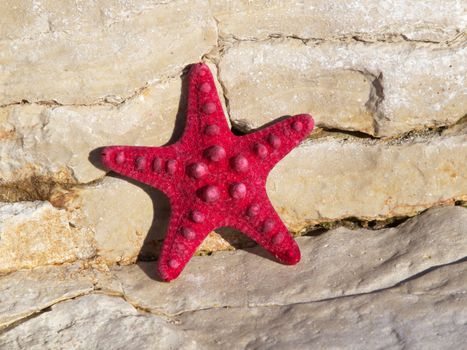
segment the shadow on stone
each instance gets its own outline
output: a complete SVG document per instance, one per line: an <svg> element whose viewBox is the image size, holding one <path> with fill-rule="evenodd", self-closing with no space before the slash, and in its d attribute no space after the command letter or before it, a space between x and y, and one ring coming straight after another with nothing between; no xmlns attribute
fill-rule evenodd
<svg viewBox="0 0 467 350"><path fill-rule="evenodd" d="M145 272L147 276L156 281L162 281L157 272L157 262L165 235L170 217L170 204L166 195L162 192L150 186L119 175L112 172L108 172L107 176L118 178L129 182L145 191L152 200L154 211L153 221L138 255L137 265ZM221 228L214 230L218 233L231 245L237 249L244 249L258 256L277 262L277 261L271 254L261 247L255 247L256 243L238 231L231 228ZM182 80L180 98L173 132L169 140L164 146L174 143L181 138L186 122L186 113L188 89L188 84L187 73L189 72L191 65L185 67L180 78ZM90 152L88 159L95 167L104 171L108 171L102 163L101 158L102 152L105 147L99 147ZM284 116L269 123L258 129L258 130L273 124L288 117ZM117 146L113 144L105 146Z"/></svg>

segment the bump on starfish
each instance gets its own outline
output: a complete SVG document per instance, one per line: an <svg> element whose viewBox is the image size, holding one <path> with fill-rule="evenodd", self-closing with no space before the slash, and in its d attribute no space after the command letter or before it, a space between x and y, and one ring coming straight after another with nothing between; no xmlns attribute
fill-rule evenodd
<svg viewBox="0 0 467 350"><path fill-rule="evenodd" d="M249 134L240 136L234 135L228 127L210 70L205 64L200 63L192 66L189 73L187 120L185 129L181 139L172 145L160 147L109 146L102 151L102 161L106 167L118 173L159 189L168 196L171 207L171 216L158 263L158 270L163 280L168 281L177 278L198 247L209 233L216 228L228 226L241 231L269 251L284 264L296 264L300 259L300 250L268 199L265 186L267 176L276 163L292 150L312 131L314 124L312 117L306 114L289 117L270 126Z"/></svg>

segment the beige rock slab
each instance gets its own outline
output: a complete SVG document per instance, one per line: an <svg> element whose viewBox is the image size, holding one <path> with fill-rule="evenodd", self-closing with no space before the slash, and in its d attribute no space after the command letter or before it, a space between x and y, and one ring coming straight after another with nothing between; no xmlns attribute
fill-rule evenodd
<svg viewBox="0 0 467 350"><path fill-rule="evenodd" d="M56 349L60 348L75 349L146 349L197 349L196 344L187 338L171 324L156 316L141 313L121 298L102 295L88 295L52 306L51 310L21 324L0 336L0 346L10 349L42 349L47 348Z"/></svg>
<svg viewBox="0 0 467 350"><path fill-rule="evenodd" d="M466 26L462 1L456 0L446 0L415 1L393 0L389 1L379 0L359 0L347 1L309 0L293 2L263 0L259 1L235 0L214 0L212 3L213 13L219 24L220 34L225 37L231 36L242 39L255 38L261 39L273 35L295 36L304 39L331 39L337 37L363 36L368 39L383 38L387 35L403 34L406 38L414 40L437 41L449 40L456 36L459 31L464 31Z"/></svg>
<svg viewBox="0 0 467 350"><path fill-rule="evenodd" d="M420 211L438 204L467 198L467 134L461 134L439 137L413 137L402 141L390 142L376 142L347 137L339 139L326 137L310 141L295 149L273 169L267 181L268 194L274 206L288 227L294 231L299 230L308 225L350 217L356 217L362 219L381 219L398 216L411 216Z"/></svg>
<svg viewBox="0 0 467 350"><path fill-rule="evenodd" d="M98 183L74 190L70 193L66 193L62 200L67 208L78 213L80 225L93 229L97 254L106 262L110 264L116 263L123 264L134 263L138 256L143 259L154 259L158 257L159 251L166 232L170 211L170 206L168 200L163 193L149 186L119 177L112 177L108 176ZM197 250L201 252L208 252L233 249L229 242L237 242L242 240L242 236L229 233L221 235L212 232Z"/></svg>
<svg viewBox="0 0 467 350"><path fill-rule="evenodd" d="M167 202L158 191L147 186L134 183L121 178L107 177L101 182L76 191L71 201L66 204L70 210L75 208L80 214L80 224L94 229L97 254L109 263L129 264L136 260L145 240L150 240L157 229L163 230L167 224L167 220L169 207ZM154 204L152 198L161 199ZM158 217L153 217L155 212ZM160 236L164 232L159 232Z"/></svg>
<svg viewBox="0 0 467 350"><path fill-rule="evenodd" d="M178 74L186 65L197 61L217 43L216 23L210 13L208 1L198 0L161 1L151 2L140 0L121 2L102 0L88 4L77 3L71 0L61 1L50 0L37 2L9 0L1 2L0 9L3 19L0 28L0 60L2 67L0 74L0 105L26 100L31 101L56 101L63 104L90 104L102 101L121 102L145 86L163 77Z"/></svg>
<svg viewBox="0 0 467 350"><path fill-rule="evenodd" d="M156 279L156 262L113 268L112 271L127 300L147 310L172 315L194 310L215 308L220 306L236 308L248 306L253 307L304 303L372 292L391 287L420 273L434 267L451 263L467 257L467 209L460 207L445 207L430 210L420 216L409 220L396 228L373 231L363 229L354 231L343 228L336 229L317 237L303 237L297 238L302 254L302 261L296 266L285 266L276 262L259 247L252 250L220 253L207 257L193 257L179 278L169 283L161 283Z"/></svg>
<svg viewBox="0 0 467 350"><path fill-rule="evenodd" d="M316 303L290 304L283 306L236 308L215 308L182 315L179 319L185 335L208 348L251 349L302 349L306 348L329 349L459 349L464 347L467 321L467 296L465 287L467 283L467 263L444 267L441 274L429 273L415 280L415 285L423 283L423 289L414 289L411 281L397 288L358 296L333 299ZM457 280L462 281L463 286L458 288ZM447 283L447 289L441 286Z"/></svg>
<svg viewBox="0 0 467 350"><path fill-rule="evenodd" d="M49 202L36 202L0 203L0 274L24 268L32 268L38 266L50 264L59 264L80 259L87 259L95 256L94 237L92 231L75 223L76 217L73 213L53 207Z"/></svg>
<svg viewBox="0 0 467 350"><path fill-rule="evenodd" d="M239 307L233 308L217 307L185 313L173 319L140 312L122 299L98 294L85 296L54 305L50 310L24 322L0 335L0 344L9 349L41 349L45 347L84 349L96 349L107 348L111 343L113 349L125 349L129 348L148 349L160 348L209 349L227 348L232 349L253 349L257 348L292 349L312 347L323 348L354 348L365 349L406 347L417 349L461 348L465 342L465 325L467 321L467 300L465 290L467 263L443 267L395 288L378 292L317 302L257 307Z"/></svg>
<svg viewBox="0 0 467 350"><path fill-rule="evenodd" d="M0 109L0 153L2 160L0 167L0 175L4 182L15 182L35 176L49 177L59 182L70 182L87 183L103 176L104 172L99 165L97 148L110 145L160 146L170 141L176 141L181 134L185 125L186 83L186 76L169 79L147 87L137 96L118 105L72 106L15 105ZM215 66L210 65L213 75L217 76ZM219 92L221 86L217 83ZM219 94L223 102L222 93Z"/></svg>
<svg viewBox="0 0 467 350"><path fill-rule="evenodd" d="M233 123L247 130L256 128L283 115L309 113L315 117L318 126L329 128L359 131L381 137L392 136L427 127L453 124L465 115L467 100L463 78L466 72L465 62L466 48L459 44L445 47L436 47L403 42L397 43L325 42L317 45L303 44L300 40L286 39L257 42L239 42L228 48L220 60L219 72L229 104L230 116Z"/></svg>
<svg viewBox="0 0 467 350"><path fill-rule="evenodd" d="M25 318L61 301L73 298L89 293L94 290L92 270L82 270L79 264L72 265L49 266L20 271L4 276L0 276L0 329L17 321Z"/></svg>

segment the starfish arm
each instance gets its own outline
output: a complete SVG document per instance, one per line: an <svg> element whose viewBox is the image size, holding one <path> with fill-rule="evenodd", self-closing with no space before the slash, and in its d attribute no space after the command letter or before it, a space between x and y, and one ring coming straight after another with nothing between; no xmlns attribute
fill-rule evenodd
<svg viewBox="0 0 467 350"><path fill-rule="evenodd" d="M314 127L314 119L309 115L303 114L286 118L270 126L252 133L239 137L237 143L239 150L251 155L251 159L260 167L264 169L271 169L306 137L307 137Z"/></svg>
<svg viewBox="0 0 467 350"><path fill-rule="evenodd" d="M189 73L188 82L187 113L187 119L184 134L181 141L188 142L199 139L201 135L205 135L211 138L221 138L226 135L230 134L230 129L227 123L214 81L213 77L207 65L200 63L192 66Z"/></svg>
<svg viewBox="0 0 467 350"><path fill-rule="evenodd" d="M178 277L188 262L194 254L197 248L214 228L210 223L199 222L200 216L195 216L196 223L193 218L193 211L189 212L183 210L177 203L173 203L172 210L172 214L170 219L160 255L158 261L158 270L162 279L166 281L170 281ZM202 215L200 211L195 215Z"/></svg>
<svg viewBox="0 0 467 350"><path fill-rule="evenodd" d="M180 161L176 159L176 153L173 147L150 147L116 146L110 146L104 148L102 152L102 161L105 166L115 172L125 176L158 188L165 191L171 188L172 184L182 170Z"/></svg>
<svg viewBox="0 0 467 350"><path fill-rule="evenodd" d="M293 265L299 262L301 257L299 247L271 204L266 195L260 200L258 199L248 206L243 214L229 218L229 226L230 226L244 233L275 256L278 260L285 264Z"/></svg>

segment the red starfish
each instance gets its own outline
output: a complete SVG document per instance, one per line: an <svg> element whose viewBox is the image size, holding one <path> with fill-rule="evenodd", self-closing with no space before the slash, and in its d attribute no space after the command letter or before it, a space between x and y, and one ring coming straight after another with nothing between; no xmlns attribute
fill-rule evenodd
<svg viewBox="0 0 467 350"><path fill-rule="evenodd" d="M183 136L179 141L169 146L159 147L145 147L113 146L105 148L102 155L104 165L116 172L162 190L170 198L171 216L166 236L158 262L158 267L161 277L168 282L178 276L209 232L220 227L227 226L240 230L272 253L277 259L286 264L296 264L300 259L299 248L269 201L265 188L267 175L277 162L292 150L313 128L313 119L308 115L299 115L287 118L271 126L247 135L239 136L232 134L226 121L210 70L205 64L192 65L189 75L187 121Z"/></svg>

